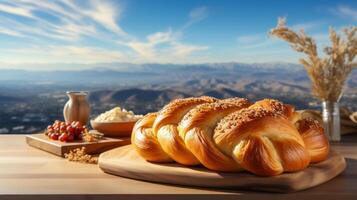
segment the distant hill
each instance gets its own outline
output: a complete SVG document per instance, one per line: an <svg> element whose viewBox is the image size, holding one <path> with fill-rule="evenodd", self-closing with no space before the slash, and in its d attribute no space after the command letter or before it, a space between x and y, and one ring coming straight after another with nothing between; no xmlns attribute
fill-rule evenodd
<svg viewBox="0 0 357 200"><path fill-rule="evenodd" d="M147 86L139 88L132 88L113 90L101 90L91 91L90 94L89 100L96 105L106 104L119 105L137 112L142 113L156 111L173 99L189 97L190 96L212 96L218 98L244 97L254 101L265 98L276 98L295 105L301 108L306 108L312 99L309 88L304 87L296 84L281 81L265 80L258 80L246 82L237 80L238 81L227 81L216 78L209 79L203 79L201 80L195 79L176 84L177 85L155 86L151 87Z"/></svg>
<svg viewBox="0 0 357 200"><path fill-rule="evenodd" d="M310 88L306 88L296 84L291 84L279 81L267 80L258 80L245 86L245 90L254 92L275 93L286 93L301 94L308 93Z"/></svg>
<svg viewBox="0 0 357 200"><path fill-rule="evenodd" d="M21 98L20 98L9 96L4 96L0 95L0 103L15 103L23 101L25 101Z"/></svg>
<svg viewBox="0 0 357 200"><path fill-rule="evenodd" d="M145 114L149 112L156 112L173 99L195 96L207 95L219 98L244 97L252 101L268 98L274 98L293 105L298 109L320 109L321 102L313 98L310 92L309 80L305 72L297 66L291 68L287 65L276 67L267 65L263 66L240 66L234 63L230 63L223 66L216 66L216 64L201 65L194 69L187 66L171 66L167 68L163 66L149 65L141 66L143 71L120 71L108 68L102 68L93 70L48 72L42 71L8 71L7 75L0 72L0 129L10 133L31 133L40 131L57 119L63 119L63 107L68 98L65 92L71 90L84 90L89 91L89 100L91 107L92 119L98 115L117 106L133 111L138 114ZM347 88L341 100L341 105L346 106L353 110L357 110L356 104L357 88L357 71L354 71L349 79ZM20 125L25 128L21 131L13 128ZM133 64L133 68L138 67Z"/></svg>
<svg viewBox="0 0 357 200"><path fill-rule="evenodd" d="M139 82L158 80L168 80L186 78L191 78L195 76L205 77L224 76L235 78L252 75L254 76L254 73L264 73L278 76L282 74L302 71L303 69L300 65L288 63L266 63L248 64L231 62L233 63L219 63L197 64L140 64L116 63L88 65L82 66L77 64L72 64L73 66L69 67L70 64L63 64L61 68L65 70L40 70L34 71L10 69L0 69L0 81L8 81L15 80L28 81L60 83L73 83L86 81L89 83L113 82L118 81L122 83L129 80L135 80ZM48 65L35 68L52 69L59 69L59 64Z"/></svg>
<svg viewBox="0 0 357 200"><path fill-rule="evenodd" d="M147 90L135 88L131 88L133 89L127 89L115 91L94 91L90 93L90 97L88 98L92 101L107 102L153 102L158 101L160 102L164 101L168 101L172 99L188 97L189 95L184 93L172 90Z"/></svg>

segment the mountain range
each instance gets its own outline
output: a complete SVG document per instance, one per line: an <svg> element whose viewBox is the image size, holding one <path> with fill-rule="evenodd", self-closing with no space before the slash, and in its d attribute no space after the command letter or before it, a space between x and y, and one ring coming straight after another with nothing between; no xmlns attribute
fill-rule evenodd
<svg viewBox="0 0 357 200"><path fill-rule="evenodd" d="M89 100L92 110L92 118L103 112L118 106L131 110L138 114L145 114L149 112L156 112L173 99L205 95L219 98L244 97L254 101L265 98L274 98L293 105L298 109L304 109L308 108L319 109L320 104L319 100L313 98L310 92L310 82L303 67L299 65L286 63L267 63L255 64L233 63L216 63L212 64L177 65L151 64L140 65L136 64L101 65L90 69L74 70L66 69L53 71L47 70L24 70L4 69L0 70L0 133L31 133L41 130L57 119L63 120L62 109L68 98L65 91L89 91ZM357 71L354 71L349 78L341 104L348 107L352 110L357 110L356 100L357 94Z"/></svg>

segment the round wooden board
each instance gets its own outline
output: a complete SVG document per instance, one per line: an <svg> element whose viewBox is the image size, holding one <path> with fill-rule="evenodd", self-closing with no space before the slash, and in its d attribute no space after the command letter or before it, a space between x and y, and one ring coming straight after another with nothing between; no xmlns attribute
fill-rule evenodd
<svg viewBox="0 0 357 200"><path fill-rule="evenodd" d="M320 163L311 165L303 171L292 173L285 173L281 175L272 177L262 177L251 174L247 172L231 173L214 172L200 166L194 167L188 167L176 163L160 164L147 162L138 155L131 145L127 145L102 153L99 158L99 166L104 172L124 177L141 180L155 182L191 186L233 189L243 189L261 191L282 192L284 193L302 190L313 187L328 181L342 172L346 166L345 160L342 156L335 152L331 151L328 159Z"/></svg>

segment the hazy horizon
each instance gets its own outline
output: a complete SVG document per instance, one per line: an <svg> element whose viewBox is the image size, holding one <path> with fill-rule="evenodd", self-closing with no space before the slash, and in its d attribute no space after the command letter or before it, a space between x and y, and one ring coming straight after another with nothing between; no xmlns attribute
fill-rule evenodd
<svg viewBox="0 0 357 200"><path fill-rule="evenodd" d="M206 66L215 65L218 67L232 64L250 66L254 67L258 66L262 66L266 65L271 66L283 65L287 67L294 66L299 66L303 67L302 65L296 62L246 62L228 61L226 62L210 62L188 63L154 63L156 62L148 63L131 63L127 62L91 63L31 63L9 64L4 63L0 63L0 70L14 70L37 71L70 71L93 70L100 70L104 69L111 70L124 70L128 68L128 66L142 66L151 65L151 66L155 65L163 67L166 66L176 66L180 67L185 66Z"/></svg>

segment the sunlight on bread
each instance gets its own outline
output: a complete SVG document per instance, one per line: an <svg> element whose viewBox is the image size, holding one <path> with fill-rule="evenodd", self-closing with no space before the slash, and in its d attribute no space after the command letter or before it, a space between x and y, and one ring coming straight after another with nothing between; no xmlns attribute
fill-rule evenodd
<svg viewBox="0 0 357 200"><path fill-rule="evenodd" d="M329 143L320 124L312 119L303 119L293 106L285 104L277 100L265 99L254 103L242 98L217 99L205 96L173 100L157 113L149 113L136 123L132 136L132 144L140 155L145 159L152 162L164 163L173 161L188 166L202 165L207 168L216 171L231 172L248 171L256 175L265 176L273 176L288 172L293 172L303 170L311 163L321 162L327 158L329 151Z"/></svg>

